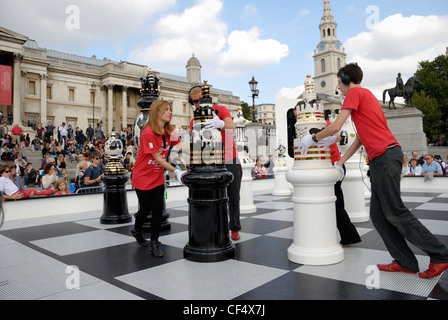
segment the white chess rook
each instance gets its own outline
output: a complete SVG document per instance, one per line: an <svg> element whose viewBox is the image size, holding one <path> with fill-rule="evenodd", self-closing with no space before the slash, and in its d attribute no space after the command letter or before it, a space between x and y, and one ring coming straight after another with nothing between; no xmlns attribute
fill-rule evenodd
<svg viewBox="0 0 448 320"><path fill-rule="evenodd" d="M367 211L365 203L365 186L363 181L365 177L365 173L363 169L363 165L360 154L356 153L345 163L346 169L346 174L342 184L342 188L344 195L345 208L352 223L357 223L369 221L369 214Z"/></svg>
<svg viewBox="0 0 448 320"><path fill-rule="evenodd" d="M240 195L240 214L246 214L253 213L257 211L256 207L253 201L253 191L252 186L253 180L251 176L251 171L254 166L254 162L244 162L250 158L240 159L243 173L241 182Z"/></svg>
<svg viewBox="0 0 448 320"><path fill-rule="evenodd" d="M293 186L294 190L292 198L294 203L293 236L293 242L287 251L289 260L296 263L310 265L325 265L337 263L344 259L344 253L338 241L338 230L337 232L334 186L340 177L339 172L331 165L331 153L329 147L321 148L317 146L312 146L305 152L299 151L298 146L301 139L315 130L320 130L327 126L324 119L323 106L316 98L313 82L310 75L306 75L304 99L296 105L297 116L296 129L297 137L294 142L295 152L295 159L293 168L286 173L286 178Z"/></svg>
<svg viewBox="0 0 448 320"><path fill-rule="evenodd" d="M287 179L294 185L294 193L292 197L294 204L293 237L293 242L288 249L288 259L293 262L308 265L324 265L337 263L343 260L344 256L343 250L339 244L336 223L334 185L340 176L337 170L333 168L328 169L312 170L292 170L287 173Z"/></svg>

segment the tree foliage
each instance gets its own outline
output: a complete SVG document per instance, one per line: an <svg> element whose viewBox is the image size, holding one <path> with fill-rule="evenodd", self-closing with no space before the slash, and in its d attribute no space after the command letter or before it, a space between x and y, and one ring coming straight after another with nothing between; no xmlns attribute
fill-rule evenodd
<svg viewBox="0 0 448 320"><path fill-rule="evenodd" d="M416 87L416 94L414 99L414 103L417 108L422 111L425 117L424 124L424 131L428 137L439 134L444 134L448 137L448 56L444 55L440 55L432 61L424 61L420 62L416 74L421 80L421 84Z"/></svg>
<svg viewBox="0 0 448 320"><path fill-rule="evenodd" d="M242 101L241 105L242 109L242 111L244 118L250 121L251 119L252 121L252 112L251 108L248 104L247 102Z"/></svg>

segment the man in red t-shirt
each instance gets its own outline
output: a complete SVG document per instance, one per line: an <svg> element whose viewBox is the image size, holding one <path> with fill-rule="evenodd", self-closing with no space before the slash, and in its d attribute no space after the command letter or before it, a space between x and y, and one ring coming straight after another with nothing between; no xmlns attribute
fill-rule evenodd
<svg viewBox="0 0 448 320"><path fill-rule="evenodd" d="M213 119L207 120L206 126L211 129L220 129L224 146L224 158L226 169L233 174L233 180L227 187L227 193L229 200L229 227L231 231L231 236L232 240L239 240L240 238L239 231L241 230L240 217L240 191L242 175L242 168L238 158L233 135L233 132L236 128L233 122L232 117L229 111L225 106L213 105L215 115ZM196 86L190 89L189 96L190 104L194 105L195 108L199 108L199 101L202 96L202 90L200 86ZM193 118L190 123L190 128L193 128Z"/></svg>
<svg viewBox="0 0 448 320"><path fill-rule="evenodd" d="M380 103L369 90L361 87L363 73L360 67L355 63L351 63L340 69L338 73L338 87L345 97L343 105L337 118L333 123L317 134L305 136L299 144L299 150L306 150L311 145L320 141L324 143L328 138L341 130L342 126L349 116L351 116L357 131L356 138L347 151L335 165L335 167L341 167L363 144L370 159L371 196L370 207L370 214L373 224L383 240L389 252L394 259L392 263L377 265L381 271L415 273L419 271L418 262L414 254L405 241L408 241L430 256L430 264L427 270L418 274L422 278L432 278L439 275L448 268L448 249L405 207L401 199L400 188L400 183L403 158L401 147L389 129Z"/></svg>

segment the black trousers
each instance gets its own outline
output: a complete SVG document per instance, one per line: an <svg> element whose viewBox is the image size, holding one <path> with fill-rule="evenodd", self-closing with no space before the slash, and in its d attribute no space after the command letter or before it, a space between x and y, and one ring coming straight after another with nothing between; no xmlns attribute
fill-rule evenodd
<svg viewBox="0 0 448 320"><path fill-rule="evenodd" d="M345 245L361 242L361 239L355 227L350 220L349 216L345 209L344 195L341 187L342 181L337 181L334 186L334 190L336 198L336 203L335 201L336 209L336 217L337 227L340 234L341 239L340 244ZM345 165L344 167L343 167L345 172Z"/></svg>
<svg viewBox="0 0 448 320"><path fill-rule="evenodd" d="M151 240L156 241L158 240L160 232L162 220L164 189L165 191L164 184L161 185L149 190L143 190L135 189L138 198L139 206L139 211L136 213L135 218L134 230L138 232L142 232L144 222L148 215L152 212L151 225Z"/></svg>
<svg viewBox="0 0 448 320"><path fill-rule="evenodd" d="M227 170L233 174L233 180L227 187L227 194L229 198L229 227L231 231L241 231L240 216L240 192L242 176L242 168L240 163L226 163L225 165Z"/></svg>

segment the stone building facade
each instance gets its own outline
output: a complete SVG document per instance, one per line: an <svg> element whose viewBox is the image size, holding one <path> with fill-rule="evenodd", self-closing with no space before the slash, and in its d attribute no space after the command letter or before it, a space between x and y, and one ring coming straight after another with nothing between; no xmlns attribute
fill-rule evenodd
<svg viewBox="0 0 448 320"><path fill-rule="evenodd" d="M0 105L0 110L5 115L12 115L12 122L27 127L41 122L45 126L49 119L58 125L63 122L85 130L89 123L102 122L105 133L110 133L114 127L117 131L124 127L132 127L134 121L140 111L136 103L140 100L141 78L146 76L150 67L124 61L118 62L94 57L85 57L39 47L37 42L13 31L0 27L0 65L12 66L12 105ZM173 106L173 115L172 124L177 129L186 129L193 115L192 110L188 102L188 92L192 86L201 84L201 66L199 60L193 55L186 64L186 77L169 74L152 70L160 80L160 98L170 101ZM229 91L213 88L213 80L208 82L212 87L213 102L227 107L235 116L241 104L240 98Z"/></svg>

